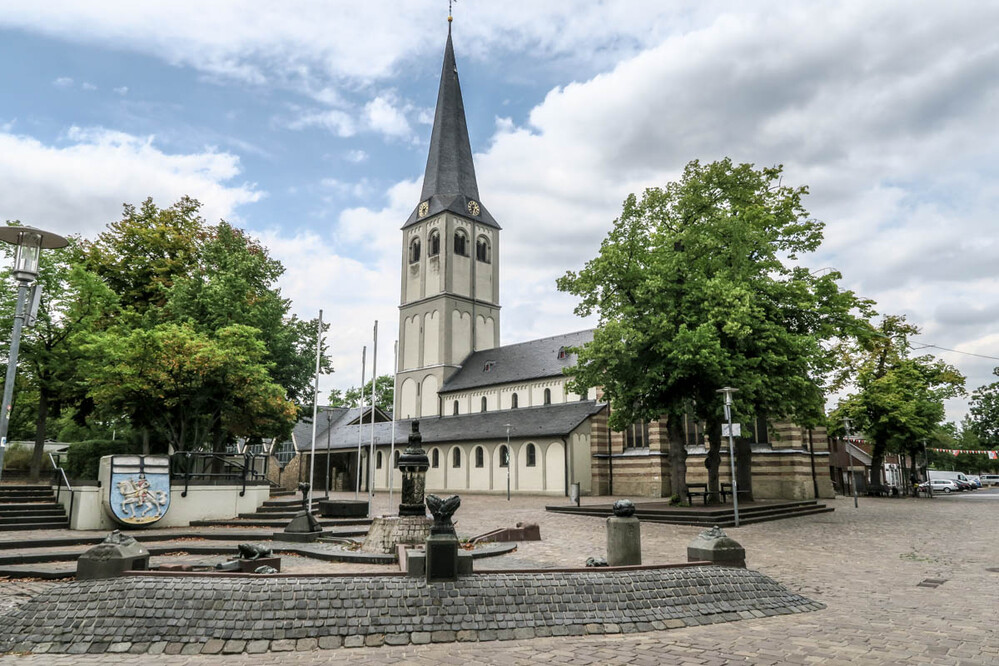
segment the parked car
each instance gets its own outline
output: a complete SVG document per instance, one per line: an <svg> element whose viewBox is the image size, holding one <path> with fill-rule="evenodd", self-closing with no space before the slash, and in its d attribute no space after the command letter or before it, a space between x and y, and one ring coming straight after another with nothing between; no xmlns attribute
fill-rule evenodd
<svg viewBox="0 0 999 666"><path fill-rule="evenodd" d="M933 493L943 492L944 493L959 492L961 489L954 480L946 479L934 479L928 484L931 484ZM919 485L919 489L925 491L929 485L925 482Z"/></svg>
<svg viewBox="0 0 999 666"><path fill-rule="evenodd" d="M960 490L965 491L975 490L977 487L965 478L959 479L953 481L959 486Z"/></svg>
<svg viewBox="0 0 999 666"><path fill-rule="evenodd" d="M999 485L999 474L984 474L979 477L983 486L995 486Z"/></svg>
<svg viewBox="0 0 999 666"><path fill-rule="evenodd" d="M976 489L980 489L983 485L981 481L979 476L975 475L970 475L966 478Z"/></svg>

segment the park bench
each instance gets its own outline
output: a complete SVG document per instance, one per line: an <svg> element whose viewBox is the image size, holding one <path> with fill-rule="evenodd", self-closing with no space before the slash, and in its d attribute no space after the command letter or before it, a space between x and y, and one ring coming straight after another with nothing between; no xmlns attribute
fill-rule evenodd
<svg viewBox="0 0 999 666"><path fill-rule="evenodd" d="M720 483L720 489L722 502L726 502L726 494L731 496L732 492L732 483ZM741 497L739 498L746 497L749 495L751 491L746 489L741 489L737 491Z"/></svg>
<svg viewBox="0 0 999 666"><path fill-rule="evenodd" d="M688 504L693 504L693 497L703 497L704 504L707 505L709 494L706 483L694 483L690 484L687 484L687 490L686 492Z"/></svg>

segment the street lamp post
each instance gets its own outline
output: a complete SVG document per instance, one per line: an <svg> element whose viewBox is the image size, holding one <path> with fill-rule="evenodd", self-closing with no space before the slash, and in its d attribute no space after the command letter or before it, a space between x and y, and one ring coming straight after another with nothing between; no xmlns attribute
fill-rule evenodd
<svg viewBox="0 0 999 666"><path fill-rule="evenodd" d="M507 500L510 501L511 497L511 481L510 470L511 462L510 435L511 425L506 423L506 452Z"/></svg>
<svg viewBox="0 0 999 666"><path fill-rule="evenodd" d="M738 490L738 485L736 475L736 471L734 449L734 437L732 421L732 394L738 390L731 387L726 387L716 391L724 395L724 408L725 416L728 426L728 437L731 475L734 518L734 526L739 527Z"/></svg>
<svg viewBox="0 0 999 666"><path fill-rule="evenodd" d="M855 508L859 508L858 500L857 487L853 464L854 456L848 447L847 449L849 464L850 479L853 495ZM852 420L844 416L843 421L848 446L850 444L849 439L851 436L851 426Z"/></svg>
<svg viewBox="0 0 999 666"><path fill-rule="evenodd" d="M66 239L54 233L27 226L0 227L0 240L17 246L15 261L12 274L18 283L18 292L13 323L7 370L0 413L0 475L2 475L3 461L7 439L21 333L26 315L25 308L30 283L34 281L38 274L41 249L55 249L64 247L69 244Z"/></svg>

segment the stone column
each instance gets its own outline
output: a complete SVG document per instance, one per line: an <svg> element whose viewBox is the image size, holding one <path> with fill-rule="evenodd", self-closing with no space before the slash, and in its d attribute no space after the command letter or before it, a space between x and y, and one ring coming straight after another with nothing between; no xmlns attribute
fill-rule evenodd
<svg viewBox="0 0 999 666"><path fill-rule="evenodd" d="M634 516L636 507L632 501L626 499L615 502L613 509L615 515L607 518L607 562L609 566L617 566L638 565L642 564L641 555L641 543L640 520Z"/></svg>

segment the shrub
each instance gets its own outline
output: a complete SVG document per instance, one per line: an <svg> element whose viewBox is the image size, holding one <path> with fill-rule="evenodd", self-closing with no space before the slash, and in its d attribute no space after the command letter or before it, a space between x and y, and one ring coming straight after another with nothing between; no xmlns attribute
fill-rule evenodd
<svg viewBox="0 0 999 666"><path fill-rule="evenodd" d="M19 442L14 442L9 445L4 452L3 469L6 471L13 471L28 472L31 462L34 447L33 443L26 444ZM42 472L52 469L51 462L46 454L42 460Z"/></svg>
<svg viewBox="0 0 999 666"><path fill-rule="evenodd" d="M141 453L141 445L127 440L90 440L70 444L67 457L66 472L73 479L97 480L101 457L108 455L129 454Z"/></svg>

